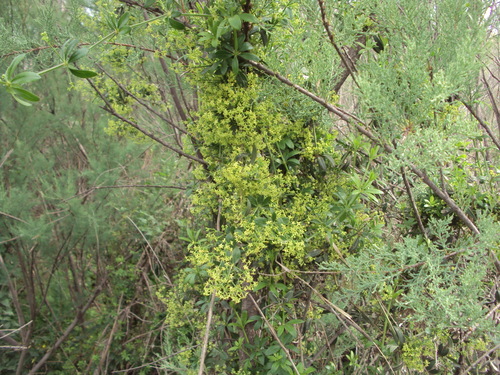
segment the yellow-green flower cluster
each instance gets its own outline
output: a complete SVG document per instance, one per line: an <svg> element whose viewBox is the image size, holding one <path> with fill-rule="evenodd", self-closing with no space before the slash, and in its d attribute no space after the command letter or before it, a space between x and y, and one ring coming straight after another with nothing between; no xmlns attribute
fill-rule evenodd
<svg viewBox="0 0 500 375"><path fill-rule="evenodd" d="M189 129L196 137L203 140L203 153L207 156L218 157L220 147L224 148L223 154L227 157L233 158L246 151L250 151L255 148L256 152L262 151L271 145L281 140L286 133L300 131L300 125L289 123L286 118L273 108L269 102L258 98L257 75L248 74L248 86L244 88L236 85L234 78L230 77L227 83L214 84L213 82L208 82L202 87L201 104L198 121L190 125Z"/></svg>
<svg viewBox="0 0 500 375"><path fill-rule="evenodd" d="M305 126L301 123L290 121L287 116L272 106L271 101L260 95L257 75L249 74L247 87L238 86L232 77L218 84L210 83L202 87L201 102L197 120L189 125L189 131L195 136L197 144L209 166L197 170L194 175L200 179L200 186L193 196L194 209L197 215L204 212L221 225L218 231L209 232L202 243L192 246L189 259L195 267L203 267L209 272L204 287L204 294L210 294L215 290L219 297L239 301L246 295L255 282L258 271L270 266L278 257L283 261L300 266L305 265L312 260L307 254L312 250L326 247L326 232L321 226L313 223L324 220L331 207L334 189L340 184L323 170L321 178L316 178L311 170L320 170L316 157L332 152L333 135L323 131L318 135L314 126ZM288 167L284 165L289 158L295 159Z"/></svg>

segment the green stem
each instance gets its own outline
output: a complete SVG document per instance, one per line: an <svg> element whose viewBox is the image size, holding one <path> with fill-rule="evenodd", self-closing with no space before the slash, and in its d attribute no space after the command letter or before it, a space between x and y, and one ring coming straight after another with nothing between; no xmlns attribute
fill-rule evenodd
<svg viewBox="0 0 500 375"><path fill-rule="evenodd" d="M203 17L208 18L213 16L209 14L202 14L186 13L182 13L181 16L190 17Z"/></svg>
<svg viewBox="0 0 500 375"><path fill-rule="evenodd" d="M136 24L129 26L132 28L138 27L142 25L147 24L154 21L167 17L167 15L165 14L160 16L159 16L146 20L140 22Z"/></svg>
<svg viewBox="0 0 500 375"><path fill-rule="evenodd" d="M39 72L36 74L42 75L48 73L61 67L66 65L65 63L61 63L45 70Z"/></svg>
<svg viewBox="0 0 500 375"><path fill-rule="evenodd" d="M107 35L97 42L89 47L88 49L89 51L100 44L101 44L106 41L110 39L117 34L117 32L116 30Z"/></svg>

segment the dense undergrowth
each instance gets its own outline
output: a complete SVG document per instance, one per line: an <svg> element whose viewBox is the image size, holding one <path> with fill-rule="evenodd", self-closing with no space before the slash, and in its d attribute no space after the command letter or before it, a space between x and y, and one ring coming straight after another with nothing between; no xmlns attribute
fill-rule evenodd
<svg viewBox="0 0 500 375"><path fill-rule="evenodd" d="M2 12L0 55L3 70L1 100L0 199L1 333L1 373L256 374L492 374L498 371L499 182L498 105L498 64L497 7L485 1L232 1L73 1L29 7L22 1Z"/></svg>

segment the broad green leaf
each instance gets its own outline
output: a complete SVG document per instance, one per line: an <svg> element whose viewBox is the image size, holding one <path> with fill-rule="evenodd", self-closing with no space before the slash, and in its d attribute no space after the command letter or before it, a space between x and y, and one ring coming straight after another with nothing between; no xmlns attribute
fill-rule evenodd
<svg viewBox="0 0 500 375"><path fill-rule="evenodd" d="M239 72L239 64L238 59L235 55L232 60L231 65L232 71L236 74L240 73Z"/></svg>
<svg viewBox="0 0 500 375"><path fill-rule="evenodd" d="M247 13L241 13L243 14L239 14L239 17L242 21L254 23L260 22L259 21L254 15Z"/></svg>
<svg viewBox="0 0 500 375"><path fill-rule="evenodd" d="M264 351L264 354L267 356L269 356L276 353L281 349L279 345L273 345Z"/></svg>
<svg viewBox="0 0 500 375"><path fill-rule="evenodd" d="M174 19L175 18L169 18L169 20L168 20L171 27L177 30L184 30L186 27L183 23L179 21Z"/></svg>
<svg viewBox="0 0 500 375"><path fill-rule="evenodd" d="M22 87L11 86L6 90L10 93L15 97L19 98L26 101L32 102L36 102L40 100L40 98L36 95L32 93L31 92L21 88Z"/></svg>
<svg viewBox="0 0 500 375"><path fill-rule="evenodd" d="M91 78L97 75L97 73L92 71L85 70L81 70L69 68L70 72L75 76L79 78Z"/></svg>
<svg viewBox="0 0 500 375"><path fill-rule="evenodd" d="M319 156L317 159L318 163L319 163L320 167L323 171L326 171L327 169L327 167L323 157Z"/></svg>
<svg viewBox="0 0 500 375"><path fill-rule="evenodd" d="M116 30L118 28L117 23L117 19L113 17L107 15L105 16L106 20L106 23L109 28L113 30Z"/></svg>
<svg viewBox="0 0 500 375"><path fill-rule="evenodd" d="M242 23L241 18L237 15L231 16L228 20L229 23L234 30L238 30L241 29Z"/></svg>
<svg viewBox="0 0 500 375"><path fill-rule="evenodd" d="M127 26L124 26L120 28L118 35L125 35L130 33L131 31L131 27Z"/></svg>
<svg viewBox="0 0 500 375"><path fill-rule="evenodd" d="M23 54L16 56L12 61L8 68L7 69L5 74L6 78L7 81L11 81L13 78L14 77L13 74L15 70L20 62L26 55L27 54Z"/></svg>
<svg viewBox="0 0 500 375"><path fill-rule="evenodd" d="M288 323L284 325L285 330L293 337L295 338L297 336L297 332L294 326Z"/></svg>
<svg viewBox="0 0 500 375"><path fill-rule="evenodd" d="M256 291L258 291L268 286L268 282L262 281L260 281L254 288L253 290Z"/></svg>
<svg viewBox="0 0 500 375"><path fill-rule="evenodd" d="M245 42L240 45L239 46L238 50L243 52L244 51L248 51L254 48L249 42Z"/></svg>
<svg viewBox="0 0 500 375"><path fill-rule="evenodd" d="M259 32L262 40L263 45L266 46L268 44L269 38L267 31L263 29L262 28Z"/></svg>
<svg viewBox="0 0 500 375"><path fill-rule="evenodd" d="M227 25L228 24L227 20L224 19L217 27L216 34L216 39L219 39L225 32L229 31Z"/></svg>
<svg viewBox="0 0 500 375"><path fill-rule="evenodd" d="M61 48L64 60L64 61L69 62L70 57L72 56L78 44L78 40L74 39L68 39L63 45Z"/></svg>
<svg viewBox="0 0 500 375"><path fill-rule="evenodd" d="M290 149L294 149L295 146L293 142L290 138L285 138L285 143Z"/></svg>
<svg viewBox="0 0 500 375"><path fill-rule="evenodd" d="M126 12L121 15L121 16L118 20L117 24L117 28L121 31L121 29L127 25L130 17L130 13Z"/></svg>
<svg viewBox="0 0 500 375"><path fill-rule="evenodd" d="M249 53L243 53L239 55L239 56L247 60L255 61L256 62L260 61L260 58L257 56L253 54Z"/></svg>
<svg viewBox="0 0 500 375"><path fill-rule="evenodd" d="M383 195L383 191L380 190L375 188L367 188L367 189L363 191L366 194L374 194Z"/></svg>
<svg viewBox="0 0 500 375"><path fill-rule="evenodd" d="M232 53L228 52L230 51L223 50L219 50L214 53L213 57L220 59L226 59L232 56Z"/></svg>
<svg viewBox="0 0 500 375"><path fill-rule="evenodd" d="M22 105L26 106L28 107L33 105L29 102L25 101L21 99L15 95L13 94L12 96L16 101Z"/></svg>
<svg viewBox="0 0 500 375"><path fill-rule="evenodd" d="M282 336L285 329L285 326L284 325L280 325L276 330L278 336Z"/></svg>
<svg viewBox="0 0 500 375"><path fill-rule="evenodd" d="M70 56L70 57L68 61L70 63L72 63L82 58L87 55L89 51L88 48L81 48L77 50Z"/></svg>
<svg viewBox="0 0 500 375"><path fill-rule="evenodd" d="M14 77L11 82L14 84L20 85L41 79L41 77L39 74L32 72L22 72Z"/></svg>

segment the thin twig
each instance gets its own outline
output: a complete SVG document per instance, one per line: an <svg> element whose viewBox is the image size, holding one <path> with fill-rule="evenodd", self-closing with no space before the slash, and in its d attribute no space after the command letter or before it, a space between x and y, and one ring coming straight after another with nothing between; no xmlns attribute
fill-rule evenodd
<svg viewBox="0 0 500 375"><path fill-rule="evenodd" d="M306 281L299 276L294 274L291 270L282 264L277 262L283 269L299 280L307 286L325 303L329 306L331 311L338 317L341 322L346 322L354 328L359 332L367 339L374 344L375 348L377 349L384 359L387 364L389 369L392 374L395 374L387 358L384 354L381 349L373 338L354 321L350 314L349 314L339 307L334 304L326 298Z"/></svg>
<svg viewBox="0 0 500 375"><path fill-rule="evenodd" d="M119 0L119 1L128 5L129 6L139 7L140 8L155 14L160 15L164 14L164 12L161 8L157 7L147 7L140 3L132 0Z"/></svg>
<svg viewBox="0 0 500 375"><path fill-rule="evenodd" d="M115 319L111 330L106 343L104 349L101 353L101 357L99 363L99 371L102 371L102 373L107 373L109 351L113 340L113 338L117 331L119 327L118 321L119 323L123 311L120 312L123 299L123 293L121 293L119 301ZM104 371L102 370L105 366Z"/></svg>
<svg viewBox="0 0 500 375"><path fill-rule="evenodd" d="M404 167L401 167L401 171L403 179L404 184L409 198L420 230L424 238L428 239L428 237L424 226L420 215L412 192L411 187L405 173Z"/></svg>
<svg viewBox="0 0 500 375"><path fill-rule="evenodd" d="M493 94L490 86L487 80L485 75L484 70L482 70L483 82L487 90L490 101L497 123L497 127L499 135L500 137L500 111L496 102L495 98Z"/></svg>
<svg viewBox="0 0 500 375"><path fill-rule="evenodd" d="M167 123L171 126L179 131L184 134L188 134L192 137L194 137L184 129L180 127L157 111L132 93L123 85L106 71L100 64L97 64L100 70L107 76L121 89L129 96L135 100L141 105Z"/></svg>
<svg viewBox="0 0 500 375"><path fill-rule="evenodd" d="M115 111L112 105L106 98L93 82L89 78L87 80L91 86L101 98L105 103L105 107L100 107L122 121L130 125L148 137L154 140L165 147L180 155L204 165L207 165L207 162L194 156L188 154L183 151L176 148L170 145L159 138L152 133L149 132L134 122L122 116Z"/></svg>
<svg viewBox="0 0 500 375"><path fill-rule="evenodd" d="M478 122L488 135L499 150L500 150L500 143L496 138L491 130L486 123L482 120L474 109L468 104L464 102L462 102L469 111Z"/></svg>
<svg viewBox="0 0 500 375"><path fill-rule="evenodd" d="M28 325L32 323L32 321L30 321L20 327L15 329L5 330L0 330L0 340L3 340L10 344L13 347L26 349L28 348L24 346L19 343L14 339L9 336L21 330L27 326Z"/></svg>
<svg viewBox="0 0 500 375"><path fill-rule="evenodd" d="M186 190L187 188L181 186L167 185L111 185L109 186L95 186L80 193L74 195L70 197L63 200L65 202L82 195L87 195L92 193L96 190L103 189L109 189L132 188L150 188L169 189L173 189Z"/></svg>
<svg viewBox="0 0 500 375"><path fill-rule="evenodd" d="M112 371L112 374L118 373L122 373L131 371L147 367L155 364L182 353L191 350L201 345L197 344L188 348L183 349L177 352L171 354L167 356L162 357L154 361L143 364L141 366L133 367L128 369L122 370L118 370Z"/></svg>
<svg viewBox="0 0 500 375"><path fill-rule="evenodd" d="M8 288L11 295L13 305L16 311L18 321L23 329L27 324L24 315L19 299L19 296L16 288L10 277L9 272L6 266L3 258L0 253L0 266L5 274L6 279ZM22 338L24 338L21 331Z"/></svg>
<svg viewBox="0 0 500 375"><path fill-rule="evenodd" d="M276 332L273 327L267 319L255 300L251 294L249 293L248 295L250 299L256 308L262 318L268 327L272 335L285 353L293 369L297 375L300 375L300 373L295 365L295 364L291 356L289 351L282 342L279 338Z"/></svg>
<svg viewBox="0 0 500 375"><path fill-rule="evenodd" d="M12 219L23 223L28 224L27 222L19 218L14 216L0 211L0 215L8 217Z"/></svg>
<svg viewBox="0 0 500 375"><path fill-rule="evenodd" d="M207 352L209 335L210 334L210 330L212 319L213 310L215 299L216 294L214 290L212 293L208 312L207 316L207 320L205 332L203 340L202 349L201 353L200 360L198 375L203 375L204 369L204 364Z"/></svg>
<svg viewBox="0 0 500 375"><path fill-rule="evenodd" d="M169 284L169 286L173 286L173 284L166 270L163 266L163 264L159 258L155 251L141 230L140 229L130 217L126 217L133 225L137 230L145 241L148 246L148 247L155 257L158 264L161 268L162 269L167 280Z"/></svg>
<svg viewBox="0 0 500 375"><path fill-rule="evenodd" d="M14 150L15 149L10 149L5 155L0 162L0 169L12 153Z"/></svg>
<svg viewBox="0 0 500 375"><path fill-rule="evenodd" d="M160 53L171 60L178 61L176 57L166 54L161 51L144 47L126 43L110 42L106 42L103 44L110 45L120 46L124 47L141 50L147 52L156 53ZM48 46L42 46L34 48L23 50L17 51L13 51L3 55L0 58L8 57L13 55L24 54L41 51L48 49L57 49L61 47L60 45L52 45ZM85 43L79 43L78 46L92 45L94 43L83 42Z"/></svg>
<svg viewBox="0 0 500 375"><path fill-rule="evenodd" d="M499 343L489 350L487 351L474 362L466 369L462 372L460 373L465 374L470 373L470 369L471 370L485 358L490 354L500 348L500 343Z"/></svg>
<svg viewBox="0 0 500 375"><path fill-rule="evenodd" d="M47 361L51 356L59 347L69 336L87 310L91 307L94 301L101 292L107 280L108 279L104 278L94 291L94 292L83 307L79 309L74 319L59 338L49 350L45 354L34 366L29 372L28 375L32 375L36 374Z"/></svg>
<svg viewBox="0 0 500 375"><path fill-rule="evenodd" d="M356 69L354 65L351 66L350 62L346 58L344 54L338 46L331 31L329 22L327 20L325 5L323 0L317 0L320 8L322 20L323 25L330 41L330 42L343 62L343 64L348 71L352 78L355 84L359 87L354 75L354 72Z"/></svg>
<svg viewBox="0 0 500 375"><path fill-rule="evenodd" d="M305 95L309 97L324 107L329 111L333 113L343 120L349 123L353 120L360 124L365 125L363 121L351 113L347 112L340 108L333 105L322 98L309 91L302 87L290 81L290 80L276 72L273 71L262 64L252 61L248 60L246 62L270 76L274 77L280 81L293 88ZM379 143L375 136L365 129L362 133L373 141Z"/></svg>

